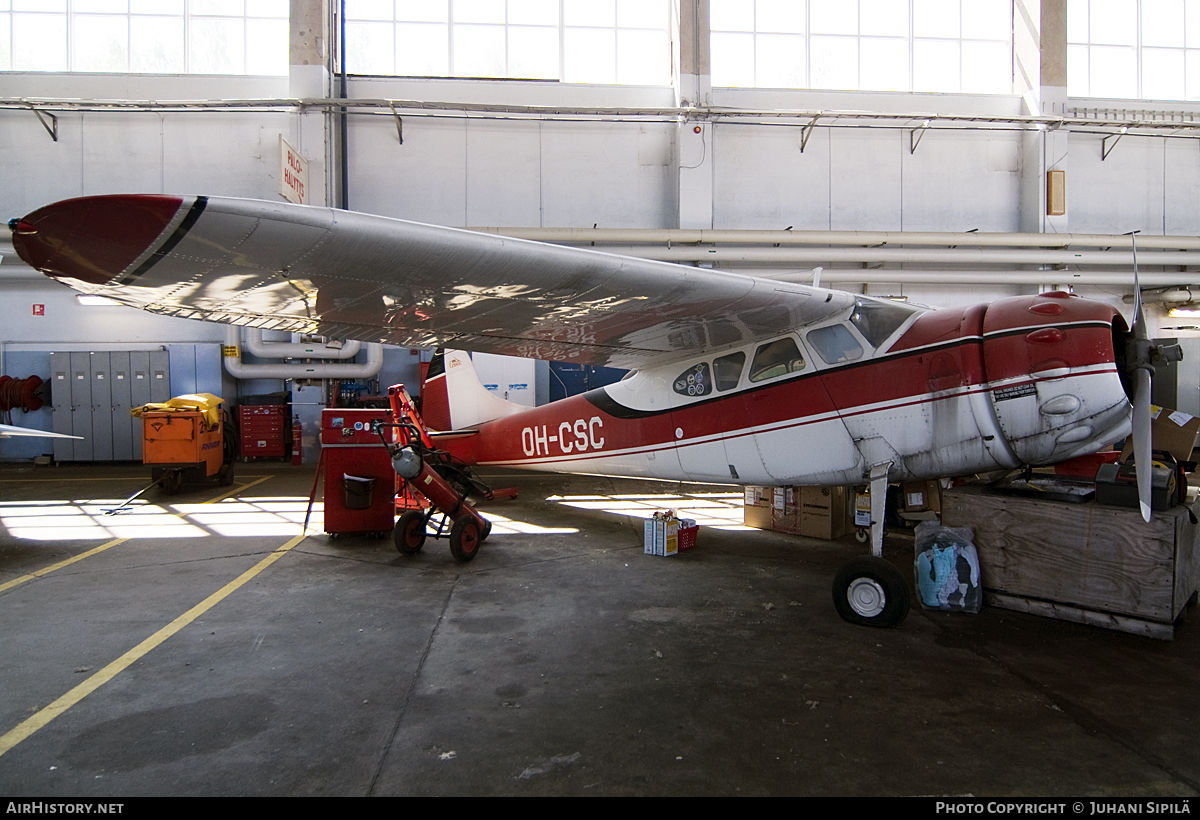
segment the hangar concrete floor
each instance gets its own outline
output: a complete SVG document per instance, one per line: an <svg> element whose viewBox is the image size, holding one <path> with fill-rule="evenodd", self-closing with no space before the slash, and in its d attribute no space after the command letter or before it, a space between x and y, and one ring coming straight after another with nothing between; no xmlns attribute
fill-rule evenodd
<svg viewBox="0 0 1200 820"><path fill-rule="evenodd" d="M1194 795L1200 792L1196 731L1200 704L1200 623L1183 624L1169 643L992 609L975 616L914 612L896 631L853 627L839 620L830 602L831 577L861 546L735 528L739 499L726 488L523 474L491 476L495 486L519 486L520 498L486 505L497 526L473 563L455 565L443 542L429 542L420 556L401 557L387 540L298 535L313 469L241 464L232 496L213 486L151 501L117 517L100 512L147 481L143 467L4 467L0 481L0 794L15 796L255 795ZM669 505L695 508L708 516L696 552L670 559L642 555L640 519L610 510ZM911 576L912 539L896 534L886 543L885 556ZM636 495L682 494L678 502Z"/></svg>

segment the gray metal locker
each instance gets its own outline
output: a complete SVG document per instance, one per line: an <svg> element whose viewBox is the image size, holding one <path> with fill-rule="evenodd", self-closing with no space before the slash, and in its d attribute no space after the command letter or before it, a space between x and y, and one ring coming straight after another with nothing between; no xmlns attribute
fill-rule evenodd
<svg viewBox="0 0 1200 820"><path fill-rule="evenodd" d="M72 386L70 353L52 353L50 354L51 364L51 392L53 431L66 435L73 435L72 403ZM74 461L74 441L69 439L53 439L55 461Z"/></svg>
<svg viewBox="0 0 1200 820"><path fill-rule="evenodd" d="M51 392L54 431L83 437L82 440L54 439L54 456L57 461L77 461L142 460L142 422L130 415L130 408L168 400L171 396L169 357L165 350L148 351L51 352Z"/></svg>
<svg viewBox="0 0 1200 820"><path fill-rule="evenodd" d="M113 459L119 461L129 461L134 459L133 450L133 436L136 422L140 439L140 420L132 418L130 411L132 406L130 380L131 353L127 351L114 351L109 354L112 425L112 437Z"/></svg>
<svg viewBox="0 0 1200 820"><path fill-rule="evenodd" d="M71 403L70 410L72 434L83 438L74 442L73 461L93 461L92 407L91 394L91 356L89 352L70 352Z"/></svg>
<svg viewBox="0 0 1200 820"><path fill-rule="evenodd" d="M111 384L110 353L104 350L88 353L91 388L92 461L112 461L114 457L113 452L113 436L114 422Z"/></svg>

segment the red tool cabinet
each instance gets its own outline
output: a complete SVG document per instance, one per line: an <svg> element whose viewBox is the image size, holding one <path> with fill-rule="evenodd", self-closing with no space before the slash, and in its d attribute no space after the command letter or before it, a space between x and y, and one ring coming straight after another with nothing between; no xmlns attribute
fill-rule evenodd
<svg viewBox="0 0 1200 820"><path fill-rule="evenodd" d="M390 412L385 409L324 409L322 415L320 435L324 465L324 530L335 536L342 533L371 533L383 536L391 533L394 525L394 498L395 476L387 450L379 436L371 430L371 421L390 421ZM391 436L390 427L383 435Z"/></svg>
<svg viewBox="0 0 1200 820"><path fill-rule="evenodd" d="M271 405L240 405L239 410L239 425L241 444L241 454L245 457L283 457L290 454L288 436L288 430L290 423L288 407L282 404Z"/></svg>

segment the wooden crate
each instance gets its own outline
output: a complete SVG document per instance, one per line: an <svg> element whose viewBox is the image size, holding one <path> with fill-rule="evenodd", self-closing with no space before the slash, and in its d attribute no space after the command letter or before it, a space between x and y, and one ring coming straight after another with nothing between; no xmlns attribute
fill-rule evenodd
<svg viewBox="0 0 1200 820"><path fill-rule="evenodd" d="M990 605L1165 639L1173 638L1173 624L1196 591L1200 578L1196 506L1154 513L1151 523L1143 522L1139 511L1090 503L1075 504L988 493L982 487L970 485L945 491L943 499L943 524L973 529L978 551L986 602Z"/></svg>

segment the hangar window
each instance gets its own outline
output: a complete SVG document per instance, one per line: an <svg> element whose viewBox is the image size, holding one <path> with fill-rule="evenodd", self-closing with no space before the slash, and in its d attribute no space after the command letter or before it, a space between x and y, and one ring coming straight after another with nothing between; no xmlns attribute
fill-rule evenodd
<svg viewBox="0 0 1200 820"><path fill-rule="evenodd" d="M347 0L347 71L375 75L548 79L579 83L663 85L671 84L670 0L391 0Z"/></svg>
<svg viewBox="0 0 1200 820"><path fill-rule="evenodd" d="M1012 0L711 0L710 10L712 83L716 86L762 87L954 93L1007 94L1012 93Z"/></svg>
<svg viewBox="0 0 1200 820"><path fill-rule="evenodd" d="M785 375L789 373L802 371L805 367L805 361L794 339L785 337L761 346L756 351L750 370L750 381L755 383Z"/></svg>
<svg viewBox="0 0 1200 820"><path fill-rule="evenodd" d="M287 0L69 0L0 0L0 70L117 73L254 75L281 76L289 74L289 4Z"/></svg>
<svg viewBox="0 0 1200 820"><path fill-rule="evenodd" d="M1174 0L1067 0L1067 86L1069 96L1111 98L1192 101L1200 100L1200 3Z"/></svg>

